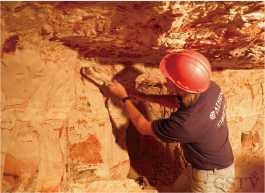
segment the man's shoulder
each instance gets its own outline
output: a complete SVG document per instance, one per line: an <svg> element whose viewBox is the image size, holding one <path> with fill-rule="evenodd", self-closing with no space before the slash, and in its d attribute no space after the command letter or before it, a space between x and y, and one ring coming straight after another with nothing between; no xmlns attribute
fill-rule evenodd
<svg viewBox="0 0 265 193"><path fill-rule="evenodd" d="M220 87L215 81L211 80L210 89L211 87L214 88L219 88L220 90Z"/></svg>
<svg viewBox="0 0 265 193"><path fill-rule="evenodd" d="M222 89L221 88L216 82L212 81L211 82L209 89L208 89L206 94L205 92L205 96L207 96L207 98L212 98L213 96L213 98L217 96L218 95L220 94L218 93L222 93Z"/></svg>

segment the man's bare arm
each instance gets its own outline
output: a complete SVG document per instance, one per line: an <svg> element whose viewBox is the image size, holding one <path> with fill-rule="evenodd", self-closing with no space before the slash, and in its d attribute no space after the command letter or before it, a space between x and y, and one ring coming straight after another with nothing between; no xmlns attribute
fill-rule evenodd
<svg viewBox="0 0 265 193"><path fill-rule="evenodd" d="M148 135L152 136L156 138L156 137L152 130L152 121L148 121L140 112L134 105L131 100L127 100L124 105L126 110L127 114L131 120L134 125L137 129L142 135ZM125 89L120 83L115 80L113 80L113 81L115 85L113 86L109 86L110 91L114 94L122 99L123 98L128 97L127 93Z"/></svg>

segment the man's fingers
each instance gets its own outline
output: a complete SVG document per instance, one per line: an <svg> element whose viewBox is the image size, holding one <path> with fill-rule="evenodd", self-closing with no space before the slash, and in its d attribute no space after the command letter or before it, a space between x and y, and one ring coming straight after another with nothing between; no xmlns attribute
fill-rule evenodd
<svg viewBox="0 0 265 193"><path fill-rule="evenodd" d="M113 83L116 85L120 83L117 81L118 80L113 79Z"/></svg>
<svg viewBox="0 0 265 193"><path fill-rule="evenodd" d="M117 81L114 79L111 81L115 84L109 85L107 86L112 87L119 85L117 84L119 84L118 81Z"/></svg>

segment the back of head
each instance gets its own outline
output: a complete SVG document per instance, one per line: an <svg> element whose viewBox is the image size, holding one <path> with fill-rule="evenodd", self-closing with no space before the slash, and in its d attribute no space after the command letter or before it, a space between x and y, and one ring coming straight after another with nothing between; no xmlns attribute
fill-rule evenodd
<svg viewBox="0 0 265 193"><path fill-rule="evenodd" d="M211 81L210 79L211 75L211 67L209 62L207 58L198 52L193 50L189 50L183 52L179 54L174 53L165 56L160 63L160 70L163 74L180 88L187 92L192 93L202 93L208 89Z"/></svg>

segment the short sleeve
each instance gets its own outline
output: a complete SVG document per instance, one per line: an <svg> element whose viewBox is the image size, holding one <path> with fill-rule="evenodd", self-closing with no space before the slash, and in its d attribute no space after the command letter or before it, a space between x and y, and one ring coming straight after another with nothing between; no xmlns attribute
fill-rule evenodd
<svg viewBox="0 0 265 193"><path fill-rule="evenodd" d="M191 143L195 141L195 140L191 133L186 129L182 126L181 122L176 120L171 117L167 119L162 119L156 120L152 122L152 129L154 133L161 141L171 143L175 142L184 143Z"/></svg>

